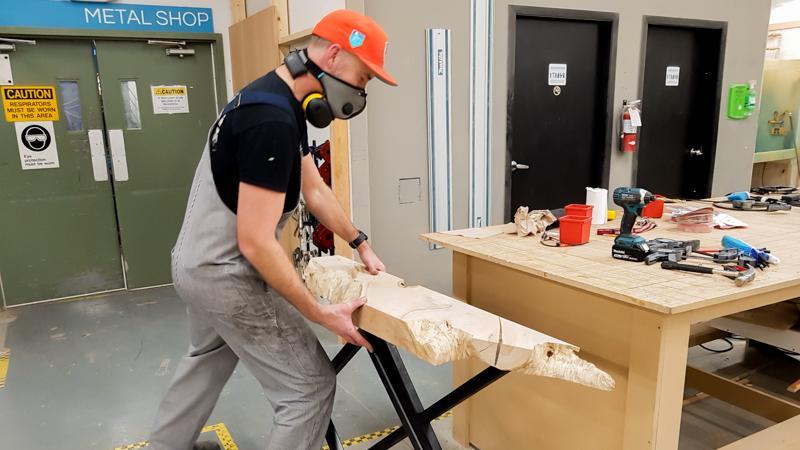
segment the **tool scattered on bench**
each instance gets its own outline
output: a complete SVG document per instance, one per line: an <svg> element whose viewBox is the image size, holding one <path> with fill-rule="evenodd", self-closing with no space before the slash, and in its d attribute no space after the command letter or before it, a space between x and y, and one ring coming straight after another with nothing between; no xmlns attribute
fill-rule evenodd
<svg viewBox="0 0 800 450"><path fill-rule="evenodd" d="M737 286L742 286L753 281L756 275L755 269L752 267L748 267L741 271L733 269L734 270L723 269L691 264L686 264L670 261L664 261L661 265L662 268L668 270L677 270L705 274L715 274L724 276L733 280Z"/></svg>
<svg viewBox="0 0 800 450"><path fill-rule="evenodd" d="M651 265L660 262L667 261L678 262L684 260L700 247L700 240L683 241L661 238L647 241L650 252L645 258L645 265Z"/></svg>
<svg viewBox="0 0 800 450"><path fill-rule="evenodd" d="M792 194L782 195L781 200L791 205L796 207L800 207L800 194L794 193Z"/></svg>
<svg viewBox="0 0 800 450"><path fill-rule="evenodd" d="M635 225L632 230L632 234L640 234L651 230L656 228L657 224L653 221L646 218L642 218L637 220ZM597 235L607 235L615 236L620 234L620 228L601 228L596 230Z"/></svg>
<svg viewBox="0 0 800 450"><path fill-rule="evenodd" d="M743 255L740 250L733 248L726 248L713 252L707 252L699 250L695 250L688 258L700 259L720 264L739 263Z"/></svg>
<svg viewBox="0 0 800 450"><path fill-rule="evenodd" d="M794 193L798 191L798 189L794 187L786 186L763 186L752 189L752 192L762 195L777 194L781 195Z"/></svg>
<svg viewBox="0 0 800 450"><path fill-rule="evenodd" d="M757 195L754 196L747 192L742 191L729 194L726 196L727 200L713 202L714 206L721 209L745 211L759 211L768 212L787 211L792 209L791 194L785 195L780 199L772 198L767 198ZM784 197L789 197L791 201L786 201Z"/></svg>
<svg viewBox="0 0 800 450"><path fill-rule="evenodd" d="M734 248L740 250L743 254L752 258L755 260L755 267L761 268L770 264L779 264L780 260L777 256L764 249L759 249L741 240L728 235L727 235L722 238L722 244L723 248Z"/></svg>
<svg viewBox="0 0 800 450"><path fill-rule="evenodd" d="M632 231L638 217L640 217L645 206L656 198L653 194L644 189L629 187L622 187L615 189L613 195L613 200L617 205L622 207L624 212L620 229L620 234L615 239L612 249L612 257L617 259L640 262L645 260L650 250L645 239L640 236L633 235Z"/></svg>

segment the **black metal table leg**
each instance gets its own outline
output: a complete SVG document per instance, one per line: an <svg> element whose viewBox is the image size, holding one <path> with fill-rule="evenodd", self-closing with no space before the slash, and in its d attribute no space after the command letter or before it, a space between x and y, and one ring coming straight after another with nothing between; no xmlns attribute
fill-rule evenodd
<svg viewBox="0 0 800 450"><path fill-rule="evenodd" d="M397 349L392 345L368 333L362 332L372 345L374 350L370 356L389 396L412 445L417 450L441 450L440 444L432 428L431 423L422 417L423 407Z"/></svg>
<svg viewBox="0 0 800 450"><path fill-rule="evenodd" d="M408 437L415 450L442 450L431 425L432 421L500 378L508 372L492 367L487 368L446 395L425 410L422 405L400 355L396 347L373 335L362 330L361 332L372 345L374 352L370 353L370 357L401 421L401 426L370 448L370 450L386 450ZM337 375L352 359L362 347L347 343L331 361ZM325 435L326 441L330 450L344 450L332 420Z"/></svg>
<svg viewBox="0 0 800 450"><path fill-rule="evenodd" d="M329 450L343 450L343 446L333 423L331 419L328 428L325 435L325 439L328 446Z"/></svg>
<svg viewBox="0 0 800 450"><path fill-rule="evenodd" d="M493 367L489 367L465 382L445 396L423 411L421 415L424 421L431 422L484 388L508 373L508 372ZM390 448L400 442L407 436L407 432L406 428L401 426L374 445L370 447L370 450L385 450Z"/></svg>
<svg viewBox="0 0 800 450"><path fill-rule="evenodd" d="M331 362L334 369L337 374L348 364L361 348L360 346L347 343L336 355ZM331 419L325 437L326 442L330 450L343 450L342 444L332 420Z"/></svg>
<svg viewBox="0 0 800 450"><path fill-rule="evenodd" d="M332 360L332 364L337 374L347 365L358 352L361 348L360 346L348 343L342 348Z"/></svg>

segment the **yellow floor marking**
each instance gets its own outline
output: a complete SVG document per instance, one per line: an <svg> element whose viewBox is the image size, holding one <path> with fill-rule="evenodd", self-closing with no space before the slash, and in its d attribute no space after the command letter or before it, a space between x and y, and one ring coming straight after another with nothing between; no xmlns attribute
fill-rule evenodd
<svg viewBox="0 0 800 450"><path fill-rule="evenodd" d="M9 363L10 353L10 349L1 354L0 355L0 389L4 388L5 386L8 369Z"/></svg>
<svg viewBox="0 0 800 450"><path fill-rule="evenodd" d="M223 449L224 450L238 450L238 448L224 423L219 423L214 425L208 425L201 430L201 433L214 432L216 435ZM132 444L130 444L114 448L114 450L136 450L145 448L149 445L149 441L143 441Z"/></svg>
<svg viewBox="0 0 800 450"><path fill-rule="evenodd" d="M224 450L239 450L228 430L224 423L219 423L204 427L201 432L204 433L213 431L217 437ZM348 439L342 441L342 446L347 447L359 444L384 437L390 434L400 426L394 426L388 428ZM145 448L150 444L147 440L135 443L117 447L112 450L137 450ZM452 411L448 411L434 420L435 421L441 420L452 416ZM0 369L2 369L2 358L5 357L7 362L8 352L0 358ZM329 446L323 445L322 450L329 450Z"/></svg>
<svg viewBox="0 0 800 450"><path fill-rule="evenodd" d="M393 426L385 429L365 434L348 439L342 441L342 446L347 447L359 444L387 436L399 428L399 426ZM452 416L452 410L445 413L434 420L435 421L441 420ZM324 445L321 450L330 450L328 445Z"/></svg>
<svg viewBox="0 0 800 450"><path fill-rule="evenodd" d="M202 432L214 431L216 434L221 445L224 450L238 450L238 448L224 423L218 423L220 424L211 425L204 428Z"/></svg>

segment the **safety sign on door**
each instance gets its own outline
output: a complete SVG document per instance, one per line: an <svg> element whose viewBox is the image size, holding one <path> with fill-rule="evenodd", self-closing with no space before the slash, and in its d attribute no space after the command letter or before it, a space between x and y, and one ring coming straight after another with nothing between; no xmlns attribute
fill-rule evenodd
<svg viewBox="0 0 800 450"><path fill-rule="evenodd" d="M59 113L56 95L56 91L54 86L4 86L0 88L5 116L6 122L39 121L59 121Z"/></svg>
<svg viewBox="0 0 800 450"><path fill-rule="evenodd" d="M188 94L187 86L183 85L175 85L171 86L151 86L154 114L166 114L189 113Z"/></svg>
<svg viewBox="0 0 800 450"><path fill-rule="evenodd" d="M551 63L548 67L548 85L553 86L565 86L567 79L567 64L557 64Z"/></svg>
<svg viewBox="0 0 800 450"><path fill-rule="evenodd" d="M679 66L667 66L666 69L665 82L665 86L679 86L680 68Z"/></svg>
<svg viewBox="0 0 800 450"><path fill-rule="evenodd" d="M15 126L22 170L57 168L59 167L59 162L53 124L53 122L16 122Z"/></svg>

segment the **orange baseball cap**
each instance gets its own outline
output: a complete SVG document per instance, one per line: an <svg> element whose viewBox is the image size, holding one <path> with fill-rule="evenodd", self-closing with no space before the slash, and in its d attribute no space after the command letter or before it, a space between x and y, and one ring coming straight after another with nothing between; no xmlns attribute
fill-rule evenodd
<svg viewBox="0 0 800 450"><path fill-rule="evenodd" d="M312 31L312 34L339 45L345 50L355 55L374 72L377 78L390 85L397 86L397 82L384 68L385 53L388 47L388 40L385 32L373 19L351 10L341 9L329 13L318 22Z"/></svg>

